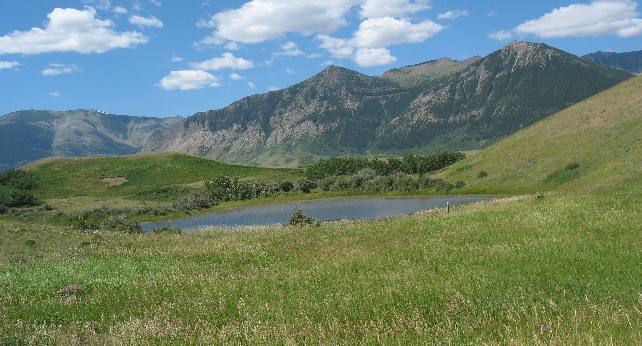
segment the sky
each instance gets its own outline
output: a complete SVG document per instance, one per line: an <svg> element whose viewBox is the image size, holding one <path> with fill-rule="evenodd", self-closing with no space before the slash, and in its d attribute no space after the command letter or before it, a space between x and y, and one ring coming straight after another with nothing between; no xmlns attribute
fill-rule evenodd
<svg viewBox="0 0 642 346"><path fill-rule="evenodd" d="M188 116L196 112L220 108L246 96L286 87L310 77L329 65L338 65L371 75L378 75L389 69L444 57L461 60L477 55L483 56L515 40L542 42L580 56L597 50L622 52L642 49L642 17L639 4L634 0L533 1L495 0L195 0L0 0L0 114L26 109L62 110L88 108L118 114L145 116Z"/></svg>

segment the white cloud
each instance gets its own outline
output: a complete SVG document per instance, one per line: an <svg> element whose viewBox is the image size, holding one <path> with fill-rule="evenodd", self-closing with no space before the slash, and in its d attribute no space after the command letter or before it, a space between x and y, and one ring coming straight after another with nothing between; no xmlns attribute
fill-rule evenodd
<svg viewBox="0 0 642 346"><path fill-rule="evenodd" d="M237 73L233 73L229 75L229 78L232 80L238 81L243 79L243 77Z"/></svg>
<svg viewBox="0 0 642 346"><path fill-rule="evenodd" d="M240 48L239 44L235 42L228 42L228 43L224 45L224 48L228 50L233 50L231 51L238 50Z"/></svg>
<svg viewBox="0 0 642 346"><path fill-rule="evenodd" d="M262 42L281 37L290 32L306 34L325 33L330 33L347 24L346 17L356 0L299 0L295 1L285 0L250 0L239 8L223 11L216 14L208 20L201 20L196 24L200 27L215 28L213 36L221 40L226 40L249 44ZM210 37L209 41L214 41Z"/></svg>
<svg viewBox="0 0 642 346"><path fill-rule="evenodd" d="M612 35L623 37L630 37L642 34L642 21L637 10L637 2L630 0L594 0L588 4L575 4L555 9L539 18L525 22L515 28L516 32L523 35L531 34L544 38L579 37L590 37Z"/></svg>
<svg viewBox="0 0 642 346"><path fill-rule="evenodd" d="M47 15L49 20L44 28L33 28L28 31L16 31L0 37L0 54L37 54L51 52L76 52L85 54L92 53L103 53L110 50L120 48L127 48L148 42L148 38L139 32L114 32L113 27L113 22L109 20L101 20L96 18L96 10L92 8L86 8L82 10L57 8Z"/></svg>
<svg viewBox="0 0 642 346"><path fill-rule="evenodd" d="M275 52L274 55L277 56L287 56L292 57L304 55L304 53L299 49L297 44L295 42L289 41L282 45L281 46L281 51Z"/></svg>
<svg viewBox="0 0 642 346"><path fill-rule="evenodd" d="M53 92L49 92L49 96L56 97L62 96L61 95L60 93L56 91L51 91Z"/></svg>
<svg viewBox="0 0 642 346"><path fill-rule="evenodd" d="M256 87L255 83L254 83L250 81L248 81L247 84L248 88L253 89L257 88Z"/></svg>
<svg viewBox="0 0 642 346"><path fill-rule="evenodd" d="M172 63L179 63L183 61L184 59L182 57L174 55L170 60Z"/></svg>
<svg viewBox="0 0 642 346"><path fill-rule="evenodd" d="M279 90L279 88L274 86L270 86L269 88L268 86L268 91L270 91L270 92Z"/></svg>
<svg viewBox="0 0 642 346"><path fill-rule="evenodd" d="M398 19L389 17L367 19L361 22L360 26L351 39L344 39L336 38L325 35L318 35L316 39L320 41L320 48L327 49L334 58L351 58L361 66L374 66L392 63L397 60L385 47L399 44L423 42L443 30L444 26L428 20L418 23L413 23L407 19Z"/></svg>
<svg viewBox="0 0 642 346"><path fill-rule="evenodd" d="M358 30L354 34L354 44L359 47L374 48L379 48L397 44L422 42L444 29L443 26L432 21L428 20L415 24L406 19L397 19L390 17L384 17L382 18L368 19L361 22Z"/></svg>
<svg viewBox="0 0 642 346"><path fill-rule="evenodd" d="M207 72L199 70L180 70L178 71L172 71L159 82L160 87L165 90L195 90L210 87L220 87L219 79Z"/></svg>
<svg viewBox="0 0 642 346"><path fill-rule="evenodd" d="M162 2L159 0L149 0L151 3L159 7L162 6Z"/></svg>
<svg viewBox="0 0 642 346"><path fill-rule="evenodd" d="M0 61L0 70L5 69L13 69L21 65L19 62L15 61Z"/></svg>
<svg viewBox="0 0 642 346"><path fill-rule="evenodd" d="M242 70L249 69L254 67L254 63L250 60L235 57L232 53L227 52L223 53L221 57L209 59L198 63L193 63L191 66L196 69L203 70L219 70L223 69Z"/></svg>
<svg viewBox="0 0 642 346"><path fill-rule="evenodd" d="M164 24L163 22L154 16L145 17L136 15L134 15L129 18L129 22L142 28L142 27L146 27L163 28Z"/></svg>
<svg viewBox="0 0 642 346"><path fill-rule="evenodd" d="M82 2L91 6L92 7L96 8L96 9L105 11L110 9L111 5L111 4L110 0L83 0Z"/></svg>
<svg viewBox="0 0 642 346"><path fill-rule="evenodd" d="M294 75L296 72L296 71L290 68L286 68L286 73L290 75Z"/></svg>
<svg viewBox="0 0 642 346"><path fill-rule="evenodd" d="M331 55L337 58L348 58L352 56L354 52L354 47L353 43L349 40L331 37L326 35L318 35L317 38L320 42L320 47L329 51Z"/></svg>
<svg viewBox="0 0 642 346"><path fill-rule="evenodd" d="M438 17L441 20L452 20L469 15L468 11L464 9L465 10L450 10L439 14Z"/></svg>
<svg viewBox="0 0 642 346"><path fill-rule="evenodd" d="M112 11L113 12L117 14L127 14L128 12L127 8L119 6L117 6L113 8Z"/></svg>
<svg viewBox="0 0 642 346"><path fill-rule="evenodd" d="M513 33L510 31L501 30L493 32L492 32L487 36L491 39L500 41L504 41L509 39L513 37Z"/></svg>
<svg viewBox="0 0 642 346"><path fill-rule="evenodd" d="M409 0L364 0L362 4L360 13L363 18L376 18L389 16L396 17L404 17L430 8L428 1L422 0L413 1Z"/></svg>
<svg viewBox="0 0 642 346"><path fill-rule="evenodd" d="M355 61L361 66L365 67L369 67L390 64L395 62L397 58L390 54L390 51L384 48L361 48L357 50L355 57Z"/></svg>
<svg viewBox="0 0 642 346"><path fill-rule="evenodd" d="M80 71L80 69L78 66L74 65L55 64L51 64L41 72L43 76L56 76L66 74L74 73Z"/></svg>

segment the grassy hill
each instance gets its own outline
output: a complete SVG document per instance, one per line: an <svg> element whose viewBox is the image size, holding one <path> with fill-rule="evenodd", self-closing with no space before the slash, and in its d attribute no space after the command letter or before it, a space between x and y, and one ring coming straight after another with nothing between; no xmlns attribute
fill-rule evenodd
<svg viewBox="0 0 642 346"><path fill-rule="evenodd" d="M642 176L642 77L636 77L554 115L550 116L486 149L472 154L466 159L446 169L441 175L453 180L463 180L472 185L471 191L508 193L516 191L567 190L587 191L605 186L614 186L630 178ZM566 170L567 165L576 163L580 166L574 170ZM479 178L480 171L484 171L489 175L484 178Z"/></svg>
<svg viewBox="0 0 642 346"><path fill-rule="evenodd" d="M201 182L219 176L226 176L257 179L258 180L296 180L302 178L298 169L274 169L236 165L178 153L155 153L113 157L85 158L57 158L40 160L24 167L35 173L40 186L39 193L42 198L64 198L76 196L114 196L123 197L151 193L159 188L178 187Z"/></svg>

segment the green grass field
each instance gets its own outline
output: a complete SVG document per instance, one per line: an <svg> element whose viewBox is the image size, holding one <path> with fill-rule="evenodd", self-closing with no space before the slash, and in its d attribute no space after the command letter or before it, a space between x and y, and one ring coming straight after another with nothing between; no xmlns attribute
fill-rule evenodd
<svg viewBox="0 0 642 346"><path fill-rule="evenodd" d="M98 207L105 205L124 207L136 207L154 205L174 199L188 188L199 185L218 176L237 177L262 181L280 181L284 180L297 181L303 178L300 169L281 169L240 166L193 156L175 153L154 153L115 157L79 158L57 158L37 161L24 167L36 175L39 185L38 194L41 199L61 209L69 210Z"/></svg>
<svg viewBox="0 0 642 346"><path fill-rule="evenodd" d="M379 221L336 223L305 227L275 227L176 235L145 234L131 235L108 232L84 234L66 227L29 223L0 219L0 344L430 344L614 344L642 345L642 77L638 77L544 120L439 173L450 180L463 179L470 185L467 191L511 194L513 198L459 207L447 215L443 210ZM81 285L77 292L59 292L71 284ZM297 171L268 171L264 174L293 174ZM577 169L565 169L571 162L580 164ZM481 169L489 175L480 179Z"/></svg>

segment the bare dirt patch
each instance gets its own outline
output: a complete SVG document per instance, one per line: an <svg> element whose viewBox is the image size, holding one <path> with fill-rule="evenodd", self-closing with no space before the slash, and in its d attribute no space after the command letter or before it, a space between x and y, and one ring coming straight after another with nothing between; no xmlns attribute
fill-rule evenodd
<svg viewBox="0 0 642 346"><path fill-rule="evenodd" d="M109 185L110 187L122 185L128 181L127 178L123 177L106 177L99 179Z"/></svg>

